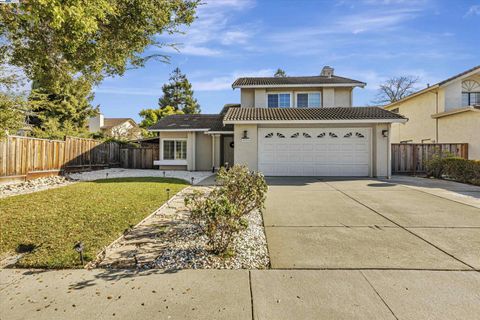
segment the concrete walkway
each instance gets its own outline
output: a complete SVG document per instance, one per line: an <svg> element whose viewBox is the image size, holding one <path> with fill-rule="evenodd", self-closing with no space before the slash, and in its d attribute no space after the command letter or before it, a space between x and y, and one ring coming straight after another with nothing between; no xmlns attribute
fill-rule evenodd
<svg viewBox="0 0 480 320"><path fill-rule="evenodd" d="M0 319L10 320L23 319L51 320L58 319L279 319L473 319L480 314L480 273L474 272L395 270L277 270L254 271L242 270L189 270L167 273L156 270L139 272L92 270L39 271L15 270L0 270Z"/></svg>

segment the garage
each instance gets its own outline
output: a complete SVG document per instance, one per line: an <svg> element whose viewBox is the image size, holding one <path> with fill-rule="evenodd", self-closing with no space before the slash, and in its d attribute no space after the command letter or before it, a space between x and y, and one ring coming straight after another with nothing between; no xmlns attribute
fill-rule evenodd
<svg viewBox="0 0 480 320"><path fill-rule="evenodd" d="M371 128L258 128L258 169L267 176L357 176L361 177L371 176L372 161L371 150Z"/></svg>

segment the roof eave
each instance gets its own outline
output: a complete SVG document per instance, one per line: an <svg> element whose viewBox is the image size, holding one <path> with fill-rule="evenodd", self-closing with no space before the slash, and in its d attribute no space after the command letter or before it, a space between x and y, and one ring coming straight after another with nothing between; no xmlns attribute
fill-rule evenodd
<svg viewBox="0 0 480 320"><path fill-rule="evenodd" d="M343 124L366 123L405 123L409 120L406 118L402 119L362 119L354 120L356 119L328 120L224 120L223 123L226 124Z"/></svg>
<svg viewBox="0 0 480 320"><path fill-rule="evenodd" d="M455 110L433 114L432 113L431 118L435 119L449 116L465 112L480 112L480 109L474 108L476 107L469 107L471 106Z"/></svg>
<svg viewBox="0 0 480 320"><path fill-rule="evenodd" d="M270 85L232 85L232 89L239 88L284 88L297 87L301 88L308 87L360 87L362 88L366 86L366 83L337 83L333 84L292 84Z"/></svg>

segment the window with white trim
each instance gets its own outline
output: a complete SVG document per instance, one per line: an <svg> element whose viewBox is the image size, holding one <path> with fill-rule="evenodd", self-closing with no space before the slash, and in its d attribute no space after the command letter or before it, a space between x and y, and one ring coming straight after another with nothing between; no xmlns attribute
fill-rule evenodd
<svg viewBox="0 0 480 320"><path fill-rule="evenodd" d="M267 97L267 104L268 108L289 108L291 105L291 97L290 93L279 93L277 94L268 94Z"/></svg>
<svg viewBox="0 0 480 320"><path fill-rule="evenodd" d="M163 140L163 160L186 160L187 158L187 141L185 140Z"/></svg>
<svg viewBox="0 0 480 320"><path fill-rule="evenodd" d="M313 93L298 93L297 96L297 107L300 108L320 108L321 106L321 95L318 91Z"/></svg>

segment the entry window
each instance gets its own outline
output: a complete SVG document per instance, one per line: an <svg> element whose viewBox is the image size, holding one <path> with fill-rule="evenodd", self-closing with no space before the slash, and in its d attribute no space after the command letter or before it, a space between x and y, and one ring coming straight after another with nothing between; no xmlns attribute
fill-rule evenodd
<svg viewBox="0 0 480 320"><path fill-rule="evenodd" d="M281 93L279 94L268 94L267 99L268 108L289 108L290 106L290 102L291 98L289 93Z"/></svg>
<svg viewBox="0 0 480 320"><path fill-rule="evenodd" d="M187 156L187 141L185 140L163 140L163 160L186 160Z"/></svg>
<svg viewBox="0 0 480 320"><path fill-rule="evenodd" d="M321 94L319 93L301 93L297 94L297 107L300 108L320 108L321 106Z"/></svg>

